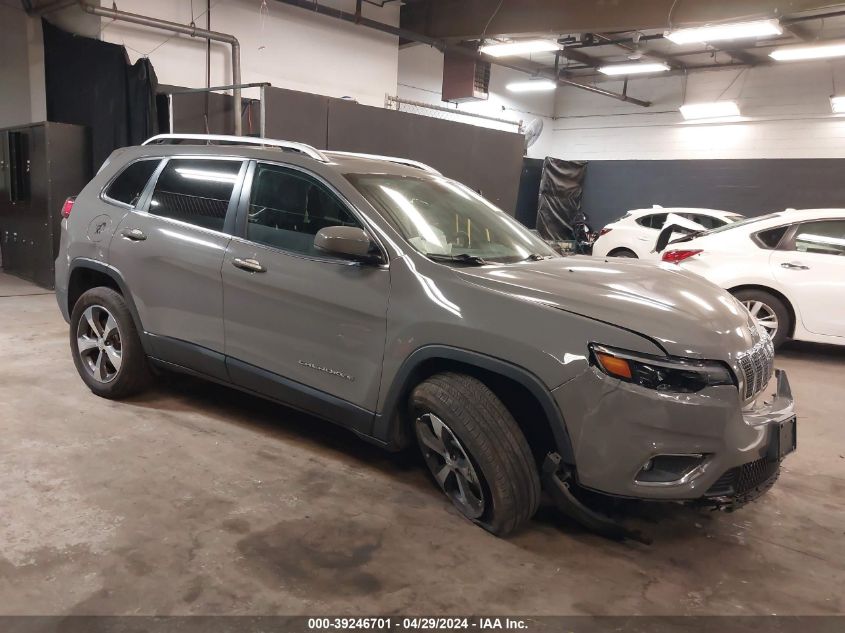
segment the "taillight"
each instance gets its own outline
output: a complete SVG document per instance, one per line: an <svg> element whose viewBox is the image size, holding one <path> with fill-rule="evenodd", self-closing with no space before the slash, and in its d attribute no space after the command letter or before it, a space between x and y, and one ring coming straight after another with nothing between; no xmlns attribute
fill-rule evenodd
<svg viewBox="0 0 845 633"><path fill-rule="evenodd" d="M662 261L672 263L679 263L702 252L702 249L691 249L689 250L673 250L665 252L662 257Z"/></svg>
<svg viewBox="0 0 845 633"><path fill-rule="evenodd" d="M61 210L61 214L62 218L68 218L72 210L75 200L76 196L71 196L66 199L63 205Z"/></svg>
<svg viewBox="0 0 845 633"><path fill-rule="evenodd" d="M612 228L611 228L606 227L601 229L598 236L600 237L612 231Z"/></svg>

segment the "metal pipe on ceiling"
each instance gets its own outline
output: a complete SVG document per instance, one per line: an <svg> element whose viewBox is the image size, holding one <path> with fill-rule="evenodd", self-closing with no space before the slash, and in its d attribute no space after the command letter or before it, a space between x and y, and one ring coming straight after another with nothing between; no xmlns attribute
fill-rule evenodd
<svg viewBox="0 0 845 633"><path fill-rule="evenodd" d="M91 5L84 0L78 0L78 6L87 13L98 16L148 27L225 43L230 45L231 49L232 77L232 84L237 87L233 88L233 107L235 135L242 135L241 106L241 87L240 43L234 35L204 29L114 9ZM41 8L37 8L33 11L38 14L42 14L69 6L66 0L48 4Z"/></svg>
<svg viewBox="0 0 845 633"><path fill-rule="evenodd" d="M652 103L621 94L562 78L541 69L506 62L499 58L494 58L461 46L456 45L412 31L360 16L353 13L319 4L314 0L275 0L278 2L344 21L362 26L408 40L429 45L442 51L446 50L520 72L549 79L558 83L634 104L643 107L649 107Z"/></svg>

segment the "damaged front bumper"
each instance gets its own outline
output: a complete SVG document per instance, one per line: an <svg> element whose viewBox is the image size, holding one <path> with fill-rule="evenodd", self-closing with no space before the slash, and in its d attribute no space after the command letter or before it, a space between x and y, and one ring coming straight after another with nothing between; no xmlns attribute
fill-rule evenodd
<svg viewBox="0 0 845 633"><path fill-rule="evenodd" d="M575 464L569 484L608 495L625 498L707 503L720 507L733 508L755 498L767 490L777 478L781 460L796 447L796 426L793 399L786 373L776 369L774 380L753 405L741 409L735 386L716 386L691 394L664 393L611 379L596 371L588 371L553 391L561 409L565 412L575 455Z"/></svg>

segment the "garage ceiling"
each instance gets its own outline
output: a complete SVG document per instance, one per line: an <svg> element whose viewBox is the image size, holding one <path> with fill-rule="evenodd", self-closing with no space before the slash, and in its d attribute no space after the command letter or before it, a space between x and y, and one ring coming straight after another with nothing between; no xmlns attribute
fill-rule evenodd
<svg viewBox="0 0 845 633"><path fill-rule="evenodd" d="M540 36L558 38L562 45L560 53L534 53L521 60L540 70L553 72L558 67L561 76L571 79L604 79L596 70L601 65L624 62L641 57L642 61L664 61L677 72L729 67L755 66L770 63L769 52L776 47L804 42L845 39L845 4L819 0L764 1L760 0L567 0L405 0L401 20L401 28L452 44L460 42L477 43ZM673 28L778 17L784 29L784 35L754 40L680 46L663 38L663 33L671 24Z"/></svg>

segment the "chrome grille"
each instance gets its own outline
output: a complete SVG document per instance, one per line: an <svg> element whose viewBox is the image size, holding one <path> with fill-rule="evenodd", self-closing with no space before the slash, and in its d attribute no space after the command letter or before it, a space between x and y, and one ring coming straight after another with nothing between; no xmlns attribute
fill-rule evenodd
<svg viewBox="0 0 845 633"><path fill-rule="evenodd" d="M768 383L774 372L774 349L771 339L765 336L747 352L738 358L739 367L743 377L743 397L747 400L758 394Z"/></svg>

